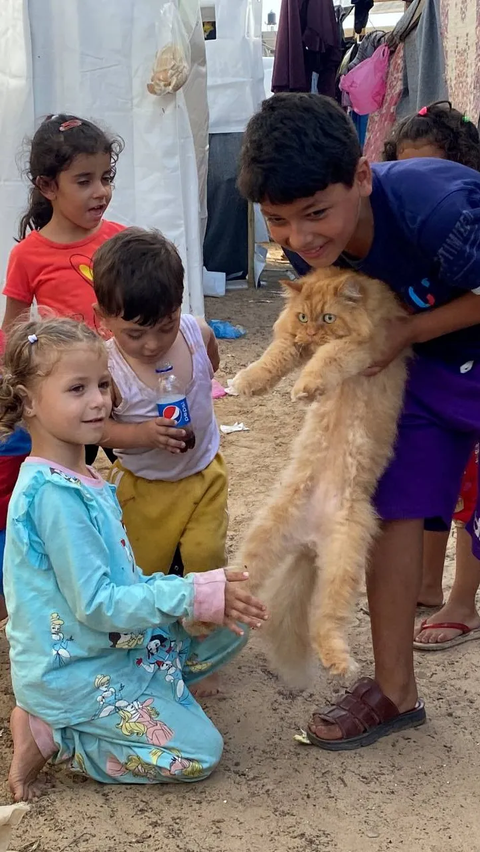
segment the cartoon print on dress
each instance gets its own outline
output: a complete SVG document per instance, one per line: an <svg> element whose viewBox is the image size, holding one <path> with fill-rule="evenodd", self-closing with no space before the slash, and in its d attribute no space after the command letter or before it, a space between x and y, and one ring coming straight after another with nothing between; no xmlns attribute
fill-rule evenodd
<svg viewBox="0 0 480 852"><path fill-rule="evenodd" d="M125 687L121 683L117 689L111 686L111 678L107 675L98 675L94 681L94 686L102 693L96 698L101 708L94 714L93 719L105 718L115 713L121 718L116 726L124 736L129 737L133 736L144 737L154 746L164 746L173 736L174 732L166 725L158 719L159 713L153 705L153 698L148 698L142 702L138 700L128 702L120 697Z"/></svg>
<svg viewBox="0 0 480 852"><path fill-rule="evenodd" d="M172 755L170 765L168 769L163 768L160 770L162 775L169 777L174 777L179 776L193 778L201 777L204 773L203 767L199 761L195 759L193 760L183 757L180 751L172 748L170 754Z"/></svg>
<svg viewBox="0 0 480 852"><path fill-rule="evenodd" d="M73 641L73 637L65 638L62 629L64 622L56 611L50 614L50 629L52 640L52 653L54 657L54 666L61 667L67 664L71 657L68 647L69 643Z"/></svg>
<svg viewBox="0 0 480 852"><path fill-rule="evenodd" d="M144 633L129 633L109 632L109 639L111 643L111 648L123 650L129 650L134 649L143 644L144 638Z"/></svg>
<svg viewBox="0 0 480 852"><path fill-rule="evenodd" d="M145 779L151 782L157 782L160 780L159 775L159 769L154 765L148 763L138 756L134 754L130 754L122 764L115 756L109 755L106 762L106 771L108 775L114 778L123 776L130 773L135 777Z"/></svg>
<svg viewBox="0 0 480 852"><path fill-rule="evenodd" d="M70 768L74 771L78 771L85 775L88 775L83 754L76 752L73 757L70 764Z"/></svg>
<svg viewBox="0 0 480 852"><path fill-rule="evenodd" d="M161 780L160 776L174 778L179 776L193 778L201 777L205 773L200 761L184 758L179 750L171 749L168 753L161 749L151 749L150 754L153 763L147 762L137 755L133 754L127 756L126 760L122 763L115 756L111 755L107 758L106 768L107 774L113 777L120 777L130 772L134 777L144 778L151 782L157 782ZM170 757L169 768L158 766L158 761L164 753Z"/></svg>
<svg viewBox="0 0 480 852"><path fill-rule="evenodd" d="M174 735L174 731L158 719L159 713L153 705L154 698L148 698L142 702L137 700L131 703L124 709L120 708L118 712L121 720L116 727L126 736L145 736L148 741L153 745L161 747L165 745Z"/></svg>
<svg viewBox="0 0 480 852"><path fill-rule="evenodd" d="M69 482L73 484L80 485L82 484L80 479L76 477L68 475L64 471L50 467L50 472L52 475L56 475Z"/></svg>
<svg viewBox="0 0 480 852"><path fill-rule="evenodd" d="M198 655L194 654L184 662L184 666L188 669L191 674L202 673L206 671L211 667L211 663L207 661L198 661Z"/></svg>
<svg viewBox="0 0 480 852"><path fill-rule="evenodd" d="M413 302L419 307L425 309L431 307L435 304L435 298L431 292L426 295L426 301L425 301L415 293L414 289L410 286L408 290L408 293ZM430 282L428 278L424 278L421 282L421 285L427 289L431 286Z"/></svg>
<svg viewBox="0 0 480 852"><path fill-rule="evenodd" d="M146 663L141 657L136 660L137 666L144 668L148 673L153 673L156 669L163 674L166 682L171 684L174 700L184 705L193 704L193 699L183 679L182 670L186 655L182 642L174 640L162 634L154 634L146 645L147 657Z"/></svg>
<svg viewBox="0 0 480 852"><path fill-rule="evenodd" d="M114 713L119 712L119 709L128 706L128 702L120 697L124 688L123 684L119 685L118 690L111 686L111 680L109 675L98 675L94 681L94 687L101 692L96 700L100 706L92 718L93 719L106 717Z"/></svg>
<svg viewBox="0 0 480 852"><path fill-rule="evenodd" d="M127 537L122 538L120 542L125 551L128 560L132 567L132 570L135 571L135 560L134 556L133 551ZM125 526L122 521L122 525L125 531Z"/></svg>

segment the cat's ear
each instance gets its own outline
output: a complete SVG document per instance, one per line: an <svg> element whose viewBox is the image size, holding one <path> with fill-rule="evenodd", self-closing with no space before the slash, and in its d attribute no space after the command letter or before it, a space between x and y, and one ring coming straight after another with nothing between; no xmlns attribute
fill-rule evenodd
<svg viewBox="0 0 480 852"><path fill-rule="evenodd" d="M345 279L340 288L339 293L347 302L355 304L361 300L363 294L360 279L352 276Z"/></svg>
<svg viewBox="0 0 480 852"><path fill-rule="evenodd" d="M281 279L280 284L288 291L288 290L300 293L302 289L302 283L301 279Z"/></svg>

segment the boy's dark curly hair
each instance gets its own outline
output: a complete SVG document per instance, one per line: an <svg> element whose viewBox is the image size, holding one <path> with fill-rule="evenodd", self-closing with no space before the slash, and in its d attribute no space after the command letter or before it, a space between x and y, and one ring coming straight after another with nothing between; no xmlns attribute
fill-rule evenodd
<svg viewBox="0 0 480 852"><path fill-rule="evenodd" d="M401 146L408 142L423 142L434 145L444 152L445 159L462 164L480 172L480 140L479 133L475 125L462 113L454 108L449 101L439 101L428 106L415 115L404 118L394 127L391 137L386 141L383 151L382 160L387 161L393 161L398 159L398 152Z"/></svg>
<svg viewBox="0 0 480 852"><path fill-rule="evenodd" d="M288 204L298 199L313 196L316 192L325 190L329 185L341 183L349 187L353 186L357 166L361 156L361 149L354 125L339 104L327 97L309 93L279 93L264 101L260 110L250 120L245 133L241 152L238 185L241 193L249 200L262 203L267 200L273 204Z"/></svg>

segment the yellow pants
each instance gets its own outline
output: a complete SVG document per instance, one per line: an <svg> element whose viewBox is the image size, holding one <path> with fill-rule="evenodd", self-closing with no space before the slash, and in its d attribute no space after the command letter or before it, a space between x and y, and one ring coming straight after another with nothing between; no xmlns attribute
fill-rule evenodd
<svg viewBox="0 0 480 852"><path fill-rule="evenodd" d="M227 510L228 487L226 467L222 454L218 453L209 466L201 472L176 482L149 480L137 476L125 469L118 460L110 470L109 481L117 486L117 495L123 514L123 519L136 561L147 576L157 572L168 573L178 545L186 573L216 569L225 565L225 545L228 521Z"/></svg>

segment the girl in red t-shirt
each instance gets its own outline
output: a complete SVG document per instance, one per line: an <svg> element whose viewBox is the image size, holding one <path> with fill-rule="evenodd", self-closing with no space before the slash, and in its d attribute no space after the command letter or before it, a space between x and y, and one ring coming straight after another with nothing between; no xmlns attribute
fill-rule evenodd
<svg viewBox="0 0 480 852"><path fill-rule="evenodd" d="M123 147L122 141L110 135L89 121L69 115L62 114L49 117L38 128L31 143L28 172L31 184L28 210L21 219L18 244L13 248L9 258L4 295L8 298L3 326L6 331L22 314L26 313L35 299L39 307L48 309L57 315L78 318L95 328L93 305L95 300L92 285L91 262L95 249L124 226L102 219L111 200L117 159Z"/></svg>

